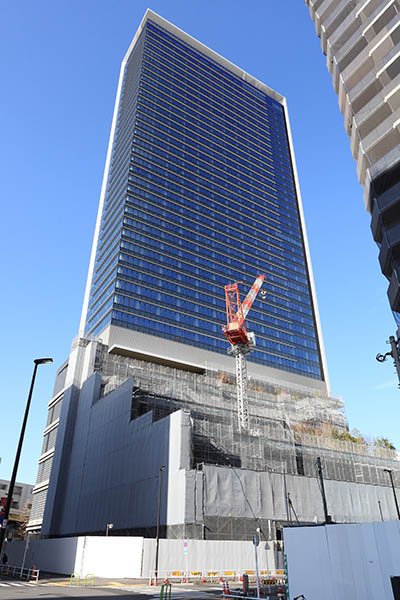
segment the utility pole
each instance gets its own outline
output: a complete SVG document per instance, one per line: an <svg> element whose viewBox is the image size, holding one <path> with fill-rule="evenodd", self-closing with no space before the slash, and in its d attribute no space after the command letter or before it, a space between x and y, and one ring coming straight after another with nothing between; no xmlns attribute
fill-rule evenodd
<svg viewBox="0 0 400 600"><path fill-rule="evenodd" d="M391 351L384 354L377 353L376 360L379 362L384 362L388 356L391 356L393 359L399 381L399 388L400 386L400 349L399 345L400 339L397 339L393 336L389 336L389 343L391 347Z"/></svg>
<svg viewBox="0 0 400 600"><path fill-rule="evenodd" d="M317 471L320 482L320 488L322 497L324 514L325 518L325 524L329 524L332 523L332 518L328 513L324 483L322 471L321 461L320 457L317 457Z"/></svg>

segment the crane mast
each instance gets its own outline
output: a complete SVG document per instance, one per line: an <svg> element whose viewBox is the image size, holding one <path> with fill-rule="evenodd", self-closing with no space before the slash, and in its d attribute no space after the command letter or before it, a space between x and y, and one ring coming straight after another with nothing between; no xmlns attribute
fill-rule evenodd
<svg viewBox="0 0 400 600"><path fill-rule="evenodd" d="M245 319L265 279L265 275L258 275L242 304L240 297L238 282L224 286L225 292L227 325L221 328L231 345L227 353L235 355L236 371L237 393L238 421L239 429L248 430L249 423L248 408L247 381L247 370L246 355L255 347L255 338L253 332L247 332L245 324Z"/></svg>

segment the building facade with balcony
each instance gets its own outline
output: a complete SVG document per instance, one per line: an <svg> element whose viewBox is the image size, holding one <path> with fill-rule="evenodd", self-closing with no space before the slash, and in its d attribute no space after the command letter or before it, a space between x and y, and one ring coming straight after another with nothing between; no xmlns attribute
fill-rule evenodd
<svg viewBox="0 0 400 600"><path fill-rule="evenodd" d="M388 280L388 298L397 323L400 326L400 2L396 0L305 0L318 35L321 40L321 45L344 118L345 129L350 139L351 151L356 162L358 178L364 189L364 203L371 216L371 227L373 236L379 247L379 260L382 272Z"/></svg>

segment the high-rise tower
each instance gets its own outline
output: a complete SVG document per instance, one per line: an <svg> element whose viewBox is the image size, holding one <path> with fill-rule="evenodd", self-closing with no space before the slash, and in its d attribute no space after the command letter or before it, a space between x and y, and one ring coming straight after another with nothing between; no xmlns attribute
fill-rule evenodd
<svg viewBox="0 0 400 600"><path fill-rule="evenodd" d="M237 280L250 285L258 273L265 273L267 297L253 306L249 326L257 332L257 347L250 357L253 373L306 382L314 379L314 386L326 390L327 376L315 297L285 99L266 86L152 12L148 11L123 61L120 76L80 330L87 337L99 336L111 348L122 348L134 355L160 356L172 361L214 364L227 369L232 360L226 357L227 344L220 327L225 322L224 285Z"/></svg>
<svg viewBox="0 0 400 600"><path fill-rule="evenodd" d="M393 0L305 0L321 41L322 50L327 58L327 67L332 76L334 88L338 95L340 109L344 116L345 130L350 138L351 150L357 164L357 175L364 189L364 200L366 208L371 214L371 227L374 238L380 248L379 260L382 271L389 281L388 296L396 321L400 326L400 1Z"/></svg>

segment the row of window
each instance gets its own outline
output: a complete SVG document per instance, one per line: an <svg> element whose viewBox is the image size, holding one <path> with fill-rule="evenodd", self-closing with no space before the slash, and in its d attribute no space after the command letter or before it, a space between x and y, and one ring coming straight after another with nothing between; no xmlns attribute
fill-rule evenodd
<svg viewBox="0 0 400 600"><path fill-rule="evenodd" d="M155 321L151 319L136 315L133 315L120 311L114 309L111 314L111 322L116 325L133 329L161 337L167 338L208 350L215 351L225 354L227 349L227 343L221 340L195 332L182 329L166 323ZM320 370L317 365L311 364L306 364L298 360L287 358L271 353L260 352L256 350L249 356L248 360L303 375L319 379L321 378ZM190 359L189 352L187 357Z"/></svg>
<svg viewBox="0 0 400 600"><path fill-rule="evenodd" d="M200 288L208 293L219 297L221 293L221 288L220 284L214 283L197 278L184 276L177 282L176 272L164 266L151 263L143 262L137 258L133 268L123 266L119 265L117 271L119 277L125 277L133 282L140 282L149 286L154 286L159 279L167 286L166 280L171 283L176 292L184 294L184 290L188 288ZM293 311L288 307L283 307L273 303L269 297L267 312L276 315L290 322L295 322L313 330L314 325L314 321L305 315ZM307 335L314 337L313 333L307 328Z"/></svg>
<svg viewBox="0 0 400 600"><path fill-rule="evenodd" d="M274 112L277 117L282 116L282 106L272 98L258 90L230 71L195 50L168 32L164 33L160 28L154 28L149 24L147 29L152 33L146 35L145 54L152 47L156 49L157 55L164 56L166 60L184 68L190 73L210 82L210 84L226 90L229 97L243 100L255 110L264 112L268 106ZM254 95L258 96L262 103L255 100Z"/></svg>
<svg viewBox="0 0 400 600"><path fill-rule="evenodd" d="M298 254L293 247L286 247L282 250L269 244L263 234L252 227L247 227L241 222L227 216L221 219L221 215L212 210L207 210L206 217L204 212L199 211L199 204L181 199L181 205L168 201L166 208L161 208L162 202L155 204L133 197L128 201L139 206L144 210L132 208L127 205L124 212L136 216L156 225L160 223L160 219L152 215L156 215L162 218L160 227L164 227L167 222L181 225L186 228L204 233L205 235L215 239L226 240L227 245L235 247L237 239L258 247L264 252L267 260L276 262L290 269L297 270L296 265L304 266L304 257ZM130 176L128 180L142 185L147 185L142 170L138 173L143 177ZM235 211L230 208L226 211L227 215L235 215ZM136 189L128 184L128 192L132 193ZM157 177L152 178L158 183L164 183ZM169 184L164 187L177 187ZM225 231L223 236L218 232Z"/></svg>
<svg viewBox="0 0 400 600"><path fill-rule="evenodd" d="M227 181L223 183L223 187L216 185L209 178L204 178L198 168L199 173L195 175L191 173L192 169L186 168L183 178L182 169L177 173L172 173L169 167L168 161L162 161L158 158L158 162L163 164L166 168L162 168L151 163L148 160L142 159L135 153L132 157L133 164L141 165L148 171L156 173L166 179L184 186L184 188L193 190L198 192L202 195L215 199L217 194L223 198L227 198L234 210L237 204L232 205L233 201L243 208L250 206L254 206L254 202L264 204L267 215L279 219L284 215L288 218L289 222L293 221L297 223L298 219L297 211L289 210L282 206L273 206L262 198L259 198L249 193L236 189ZM130 171L135 171L131 165Z"/></svg>
<svg viewBox="0 0 400 600"><path fill-rule="evenodd" d="M182 113L162 99L155 99L142 88L138 99L137 108L137 114L145 114L152 119L157 128L165 131L170 134L176 132L180 138L183 134L185 139L190 143L194 140L229 157L234 158L244 163L260 169L268 183L269 189L276 193L277 189L277 182L276 173L272 175L265 155L260 154L255 146L249 143L246 147L241 143L242 139L231 135L216 135L212 133L206 118L199 119L192 115L188 118ZM281 191L293 196L294 192L293 182L289 184L280 178L280 187ZM160 119L156 124L153 119Z"/></svg>
<svg viewBox="0 0 400 600"><path fill-rule="evenodd" d="M207 338L207 342L212 346L227 348L225 339L218 324L204 320L195 316L177 312L176 310L170 310L163 306L158 306L142 301L131 301L119 295L114 305L113 314L117 309L125 315L125 320L133 322L128 316L137 316L140 322L150 319L153 323L152 334L157 335L169 326L177 328L185 339L195 339ZM277 354L282 358L300 362L304 365L313 366L318 365L318 354L307 351L269 339L257 335L257 347L260 354Z"/></svg>
<svg viewBox="0 0 400 600"><path fill-rule="evenodd" d="M222 276L212 271L207 271L198 267L191 266L179 260L164 255L162 255L157 258L166 265L170 265L175 270L170 273L176 281L187 281L190 285L190 281L194 276L198 276L214 282L222 286L226 285L226 278L228 274ZM269 295L269 301L307 315L311 316L312 312L310 307L275 295ZM162 272L163 267L158 267L154 264L149 262L145 264L142 260L137 257L121 252L119 256L119 264L139 266L150 269L156 272ZM232 280L238 280L237 273L231 271ZM190 275L186 275L185 272L190 273Z"/></svg>
<svg viewBox="0 0 400 600"><path fill-rule="evenodd" d="M192 221L188 222L186 227L181 227L165 220L156 222L150 216L147 220L158 226L157 230L151 229L153 235L159 235L163 239L168 231L173 235L181 237L220 250L227 255L236 252L242 252L250 256L254 255L264 259L266 264L271 263L281 269L280 274L286 277L292 277L291 273L297 273L304 277L302 281L306 281L306 270L303 262L297 262L291 261L292 255L288 250L287 261L283 261L280 257L274 257L269 254L270 247L264 241L255 237L250 238L242 233L227 227L224 233ZM154 192L151 199L156 200L160 195L180 201L176 195L139 178L136 183ZM128 185L128 192L132 194L133 198L143 196L141 188ZM128 224L125 216L122 223ZM130 225L135 228L135 223L131 221ZM140 231L145 231L141 225Z"/></svg>
<svg viewBox="0 0 400 600"><path fill-rule="evenodd" d="M208 244L196 244L178 237L175 244L167 243L160 241L152 246L157 248L160 253L185 259L188 263L201 264L210 270L211 264L225 273L229 269L239 273L239 280L247 279L249 272L266 272L269 285L275 283L280 293L288 294L295 299L308 303L309 291L305 285L300 285L296 282L286 277L276 276L271 273L268 262L268 257L261 253L252 256L243 254L239 256L234 251L227 254L225 245L215 243L213 248ZM133 197L127 203L125 210L126 214L136 214L129 206L136 204L146 209L146 203ZM125 236L131 239L137 238L129 232ZM122 243L121 247L129 248ZM122 233L122 238L126 234ZM137 246L135 252L138 252Z"/></svg>
<svg viewBox="0 0 400 600"><path fill-rule="evenodd" d="M148 93L148 98L165 106L171 107L170 113L174 115L175 121L184 125L188 123L195 123L203 129L207 127L208 133L212 132L218 139L235 141L238 149L247 153L250 149L264 159L265 155L272 156L277 154L288 163L289 157L287 145L281 146L275 136L271 136L268 128L261 129L257 127L250 129L243 121L237 122L230 117L219 116L221 112L212 109L209 102L203 102L199 98L187 93L183 97L181 86L175 86L170 82L166 85L158 82L148 69L143 68L141 78L141 90ZM287 177L287 184L291 186L291 179ZM270 174L273 178L276 174L272 170Z"/></svg>
<svg viewBox="0 0 400 600"><path fill-rule="evenodd" d="M104 315L113 305L114 298L113 293L113 289L109 289L108 296L104 295L101 300L102 302L95 311L93 308L87 318L87 325L91 327L104 316Z"/></svg>
<svg viewBox="0 0 400 600"><path fill-rule="evenodd" d="M249 106L248 101L241 98L237 95L228 95L221 85L221 81L212 83L208 77L204 78L193 70L183 69L181 64L171 62L171 57L160 51L155 51L155 45L151 42L146 44L142 65L142 71L165 87L176 84L177 93L183 98L187 98L188 93L196 104L198 98L203 99L207 105L207 109L216 114L226 121L248 123L253 130L266 131L269 136L286 146L287 141L285 127L285 122L281 108L278 116L266 107L259 107Z"/></svg>
<svg viewBox="0 0 400 600"><path fill-rule="evenodd" d="M141 124L140 115L136 123L135 135L132 148L132 157L137 153L144 152L143 148L150 151L153 161L155 155L165 158L169 169L173 168L172 163L179 165L175 172L183 171L185 175L189 171L196 172L199 166L205 167L209 172L208 181L216 174L220 179L224 176L226 183L240 185L250 190L254 189L262 198L257 206L261 207L268 206L290 210L297 209L297 203L294 194L289 198L279 190L273 195L267 192L267 186L264 186L262 177L248 170L242 165L228 161L220 162L214 158L215 154L211 151L207 154L195 151L177 140L173 142L188 151L180 151L176 145L167 144L163 139L148 134L149 129L145 124ZM255 183L262 188L262 193L251 186ZM238 193L242 194L243 188L237 188ZM301 244L296 239L294 243ZM177 158L182 157L184 161Z"/></svg>
<svg viewBox="0 0 400 600"><path fill-rule="evenodd" d="M201 248L207 248L221 254L227 258L223 261L229 265L230 256L235 255L243 258L246 263L254 264L255 259L262 268L260 269L267 274L272 273L284 281L289 280L296 281L307 286L307 277L298 274L294 271L280 266L269 260L268 256L263 250L259 250L255 243L251 246L242 244L238 242L234 246L230 247L224 240L218 241L222 237L218 236L211 237L201 236L190 231L186 231L185 237L176 229L172 229L170 234L168 231L150 227L146 228L144 224L130 220L129 229L124 227L122 234L129 238L150 244L154 248L158 249L161 243L169 243L173 246L185 248L192 252L202 251ZM140 197L141 189L136 189L135 194ZM140 239L134 234L140 233ZM146 234L147 237L143 237L142 232ZM134 196L131 201L135 201ZM148 197L143 194L143 197ZM153 197L148 198L153 200Z"/></svg>
<svg viewBox="0 0 400 600"><path fill-rule="evenodd" d="M171 171L178 174L184 174L186 178L190 178L194 180L193 175L200 176L206 185L214 181L224 189L227 184L238 194L247 197L254 195L264 203L272 207L279 208L297 213L297 204L293 198L289 201L284 197L273 198L268 194L267 187L262 185L261 180L250 180L248 172L246 175L239 178L237 169L226 168L226 165L218 167L212 158L207 157L208 162L204 162L190 155L185 155L185 160L180 159L173 153L167 153L161 148L159 144L155 145L146 144L141 140L138 139L132 148L133 156L138 155L142 156L161 166L165 167ZM150 149L150 153L145 151Z"/></svg>
<svg viewBox="0 0 400 600"><path fill-rule="evenodd" d="M248 273L250 269L262 270L268 267L265 253L256 251L251 257L249 261L249 255L242 255L236 258L236 252L232 252L226 253L226 245L218 244L211 248L209 244L194 244L189 241L187 247L190 253L190 261L196 260L193 256L206 256L214 262L220 262L223 267L227 265L235 265L237 269ZM134 214L130 208L136 206L154 213L162 215L162 209L153 203L149 193L145 193L145 195L140 197L132 196L127 196L124 212ZM305 283L301 284L286 277L276 277L268 273L268 279L275 282L283 287L292 289L303 294L308 295L308 288ZM266 242L271 242L272 253L282 256L291 256L292 248L283 243L276 240L265 234L264 238ZM164 242L160 242L160 250L165 250L168 254L173 254L184 244L180 237L176 245L168 245L164 246ZM162 199L158 204L172 210L172 214L176 214L172 208L174 205L168 200ZM181 214L183 209L181 207L177 212ZM217 246L218 251L214 251Z"/></svg>
<svg viewBox="0 0 400 600"><path fill-rule="evenodd" d="M142 105L142 112L137 113L134 135L153 143L157 140L162 140L162 147L166 149L171 147L171 151L176 153L176 148L189 152L198 156L207 157L208 163L212 164L210 158L214 160L216 167L228 172L229 167L245 181L247 176L251 177L258 176L268 190L269 198L278 203L283 199L287 202L294 205L296 201L296 195L285 190L283 186L272 188L265 174L265 170L257 165L255 161L249 161L244 157L228 151L226 147L222 148L198 136L187 137L181 131L177 132L164 124L169 121L168 119L156 120L146 115L144 111L152 112ZM135 143L135 137L132 142ZM157 113L153 113L157 117Z"/></svg>
<svg viewBox="0 0 400 600"><path fill-rule="evenodd" d="M207 328L211 328L214 333L220 333L222 324L225 322L225 306L223 305L214 308L199 302L193 302L194 298L187 300L168 294L166 290L158 291L138 284L133 286L130 290L123 289L123 286L117 286L118 292L124 292L124 294L120 293L114 296L114 303L140 311L141 302L149 300L154 307L155 314L159 314L157 311L161 308L169 308L176 311L176 320L180 320L181 313L186 313L189 317L193 318L197 315L212 322L207 324ZM251 316L251 327L258 335L262 335L271 340L282 340L294 345L299 349L303 347L313 350L317 349L315 341L308 340L295 334L281 329L271 328L270 323L271 318L259 310L260 300L257 307L253 306Z"/></svg>
<svg viewBox="0 0 400 600"><path fill-rule="evenodd" d="M155 39L147 38L145 45L143 59L143 63L148 68L156 67L158 72L164 74L167 80L175 81L182 84L182 89L193 91L198 95L209 97L211 105L216 104L218 108L233 119L239 113L242 117L249 120L253 117L256 122L271 130L281 129L284 120L282 106L277 103L277 107L271 107L268 102L258 103L241 89L233 91L231 87L226 85L224 79L213 73L211 77L194 63L185 59L176 59L175 47L165 51L166 47L161 46ZM264 99L271 100L266 95Z"/></svg>
<svg viewBox="0 0 400 600"><path fill-rule="evenodd" d="M209 288L213 288L213 292L216 293L215 286L206 285L196 289L181 285L177 285L173 282L149 277L149 281L145 282L150 297L154 300L163 300L165 293L175 298L180 298L189 300L191 305L191 311L198 312L202 309L196 306L201 303L209 307L215 307L223 313L222 318L223 322L225 318L225 302L220 290L218 287L219 296L208 294ZM303 339L311 345L304 344L311 348L316 348L314 338L314 333L312 329L297 325L296 323L271 315L269 310L268 301L264 299L262 306L264 312L257 310L257 306L253 306L252 311L252 320L257 323L259 316L261 321L265 322L281 330L285 330L293 335L299 334L298 338L300 345ZM118 278L115 283L115 287L116 291L122 291L129 295L136 294L140 295L144 285L138 285L135 281Z"/></svg>
<svg viewBox="0 0 400 600"><path fill-rule="evenodd" d="M261 154L266 164L269 168L271 177L274 178L278 175L281 180L292 189L292 172L287 143L286 128L280 126L282 133L271 132L268 127L263 130L258 128L259 123L250 123L252 130L243 124L243 115L240 120L235 116L230 115L225 117L222 128L214 123L214 119L205 117L203 112L193 111L188 108L184 98L188 95L181 91L181 82L177 81L176 92L173 97L180 93L182 97L181 111L177 112L171 110L171 115L179 114L181 118L174 120L185 124L189 122L195 122L199 125L209 124L217 134L225 133L229 140L237 140L245 144L247 148L255 144L255 151ZM151 94L154 87L159 87L158 82L162 85L162 90L166 89L164 79L154 74L153 64L150 69L143 70L150 75L142 74L142 82ZM281 144L284 139L286 153L282 153ZM211 108L207 97L207 106L211 112L216 112ZM191 96L195 103L197 97ZM263 148L266 143L266 138L270 142ZM260 131L261 135L257 135L255 131ZM250 118L246 118L245 123L247 124ZM162 98L159 93L155 95Z"/></svg>
<svg viewBox="0 0 400 600"><path fill-rule="evenodd" d="M141 300L131 299L117 294L114 299L114 309L127 311L132 315L134 310L138 315L152 318L157 321L159 319L165 324L170 324L179 326L203 333L220 337L224 339L219 323L211 322L200 317L179 312L175 309L171 310L164 305L157 305ZM290 359L290 357L303 361L318 363L318 354L292 345L276 341L276 337L266 339L261 336L262 331L257 331L257 346L260 351L265 349L265 352L275 352ZM267 329L261 325L260 329Z"/></svg>
<svg viewBox="0 0 400 600"><path fill-rule="evenodd" d="M216 272L220 271L223 276L231 278L234 274L238 280L242 280L243 276L248 278L249 269L243 268L243 262L237 261L229 256L220 255L220 262L215 262L211 263L210 251L206 248L200 252L195 253L183 251L181 248L169 247L169 249L164 246L162 253L157 247L157 251L150 254L160 262L164 262L164 257L169 255L169 259L173 261L182 258L187 270L192 270L198 265L205 268L207 273L211 270ZM276 292L279 295L287 297L307 305L310 304L308 292L300 294L285 287L281 284L279 287L274 285L270 278L268 281L268 290ZM142 220L145 223L152 223L157 224L156 218L147 219L146 214L141 211L132 209L128 206L125 211ZM262 271L265 266L265 261L252 261L250 257L249 263L252 263L251 270ZM137 254L137 246L125 241L121 243L121 248L133 253ZM184 245L183 240L181 240L180 247Z"/></svg>

